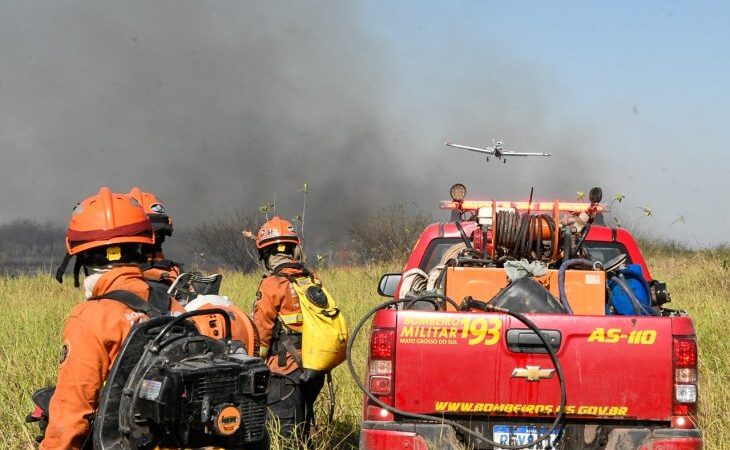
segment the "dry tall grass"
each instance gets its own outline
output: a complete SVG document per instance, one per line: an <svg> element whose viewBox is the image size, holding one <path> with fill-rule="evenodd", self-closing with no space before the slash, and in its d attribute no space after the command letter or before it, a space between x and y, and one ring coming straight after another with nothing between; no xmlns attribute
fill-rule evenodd
<svg viewBox="0 0 730 450"><path fill-rule="evenodd" d="M700 427L704 431L705 450L723 450L728 448L730 439L730 254L724 250L692 253L680 253L664 252L648 258L653 277L667 282L672 296L672 302L669 307L687 310L693 318L698 338L699 353L700 397Z"/></svg>

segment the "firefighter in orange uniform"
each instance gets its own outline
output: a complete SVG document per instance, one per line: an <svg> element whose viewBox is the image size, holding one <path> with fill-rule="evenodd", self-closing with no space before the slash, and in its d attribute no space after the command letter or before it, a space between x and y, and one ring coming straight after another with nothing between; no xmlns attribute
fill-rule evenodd
<svg viewBox="0 0 730 450"><path fill-rule="evenodd" d="M269 273L264 277L259 286L253 312L254 321L259 331L261 343L261 356L266 358L272 373L269 401L272 411L280 421L282 434L286 436L296 436L300 439L307 440L314 422L314 403L325 381L323 374L309 379L304 379L304 372L290 352L284 345L281 338L286 333L288 342L293 343L299 362L301 350L302 313L297 295L291 286L289 280L309 273L300 262L300 240L291 223L276 216L264 224L258 232L256 243L260 257Z"/></svg>
<svg viewBox="0 0 730 450"><path fill-rule="evenodd" d="M98 194L85 199L75 207L70 220L66 238L68 255L63 264L64 271L71 257L76 257L76 275L82 268L86 275L83 285L87 300L73 308L66 322L63 334L63 345L56 389L51 399L49 421L41 446L41 450L62 449L78 449L88 444L90 437L90 419L96 408L101 388L117 355L132 326L148 317L144 314L133 310L121 302L104 296L114 296L111 291L124 291L144 300L157 311L185 312L182 306L167 296L152 292L140 269L140 263L145 262L142 246L155 244L152 226L144 211L136 200L125 194L112 193L107 187L102 187Z"/></svg>
<svg viewBox="0 0 730 450"><path fill-rule="evenodd" d="M182 265L165 258L161 244L173 233L173 222L163 202L154 193L144 192L138 187L133 187L129 194L139 202L150 220L155 234L155 242L151 247L147 247L147 261L141 265L144 275L148 282L159 283L167 287L171 286L182 271ZM218 296L208 296L207 299L199 299L185 305L186 311L216 308L227 310L231 320L232 338L241 342L249 355L258 356L259 337L255 327L250 317L243 312L226 298ZM196 316L192 318L202 334L215 338L220 338L225 335L225 325L220 316L216 315Z"/></svg>

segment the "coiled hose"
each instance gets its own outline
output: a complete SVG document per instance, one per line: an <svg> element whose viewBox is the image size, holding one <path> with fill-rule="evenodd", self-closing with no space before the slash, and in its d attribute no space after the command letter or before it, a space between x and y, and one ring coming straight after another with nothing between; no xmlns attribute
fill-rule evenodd
<svg viewBox="0 0 730 450"><path fill-rule="evenodd" d="M556 252L555 244L557 241L555 237L558 230L553 217L547 214L521 214L511 211L497 211L494 227L495 237L494 245L502 250L505 256L518 259L527 258L546 262L554 259ZM548 239L543 239L544 235Z"/></svg>
<svg viewBox="0 0 730 450"><path fill-rule="evenodd" d="M525 325L537 335L545 347L555 368L559 382L561 393L561 398L559 411L549 429L535 441L521 445L509 445L494 442L489 438L457 422L444 418L439 418L428 415L407 412L386 404L372 394L365 386L354 366L352 359L352 350L355 340L365 323L380 310L402 304L411 305L418 301L425 301L433 304L437 309L444 303L456 304L452 299L441 294L427 293L417 297L398 300L387 301L373 308L361 318L354 328L349 340L346 355L347 362L350 373L359 388L371 402L381 408L401 417L449 425L469 436L490 446L498 447L507 450L517 450L529 448L549 438L553 431L559 427L564 418L567 400L566 387L563 372L555 351L542 331L530 320L521 314L510 311L506 309L485 304L483 308L487 311L506 314L515 318Z"/></svg>

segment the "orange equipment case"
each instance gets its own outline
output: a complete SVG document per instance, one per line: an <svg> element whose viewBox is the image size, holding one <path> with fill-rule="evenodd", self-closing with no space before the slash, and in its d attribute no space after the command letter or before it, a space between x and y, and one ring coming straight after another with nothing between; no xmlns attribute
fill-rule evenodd
<svg viewBox="0 0 730 450"><path fill-rule="evenodd" d="M504 268L454 267L448 267L445 279L445 294L459 303L467 296L471 296L475 299L488 302L510 283ZM575 315L605 315L605 271L567 270L565 274L565 290L568 301ZM558 270L550 269L546 275L534 278L548 289L559 300L558 277Z"/></svg>

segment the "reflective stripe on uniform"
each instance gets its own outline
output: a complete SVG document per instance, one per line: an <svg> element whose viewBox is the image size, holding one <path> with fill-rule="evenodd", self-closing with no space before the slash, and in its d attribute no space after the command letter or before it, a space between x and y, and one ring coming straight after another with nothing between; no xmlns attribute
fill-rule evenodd
<svg viewBox="0 0 730 450"><path fill-rule="evenodd" d="M295 313L291 314L279 314L278 316L282 323L289 325L289 324L300 323L303 321L303 314L301 313Z"/></svg>

